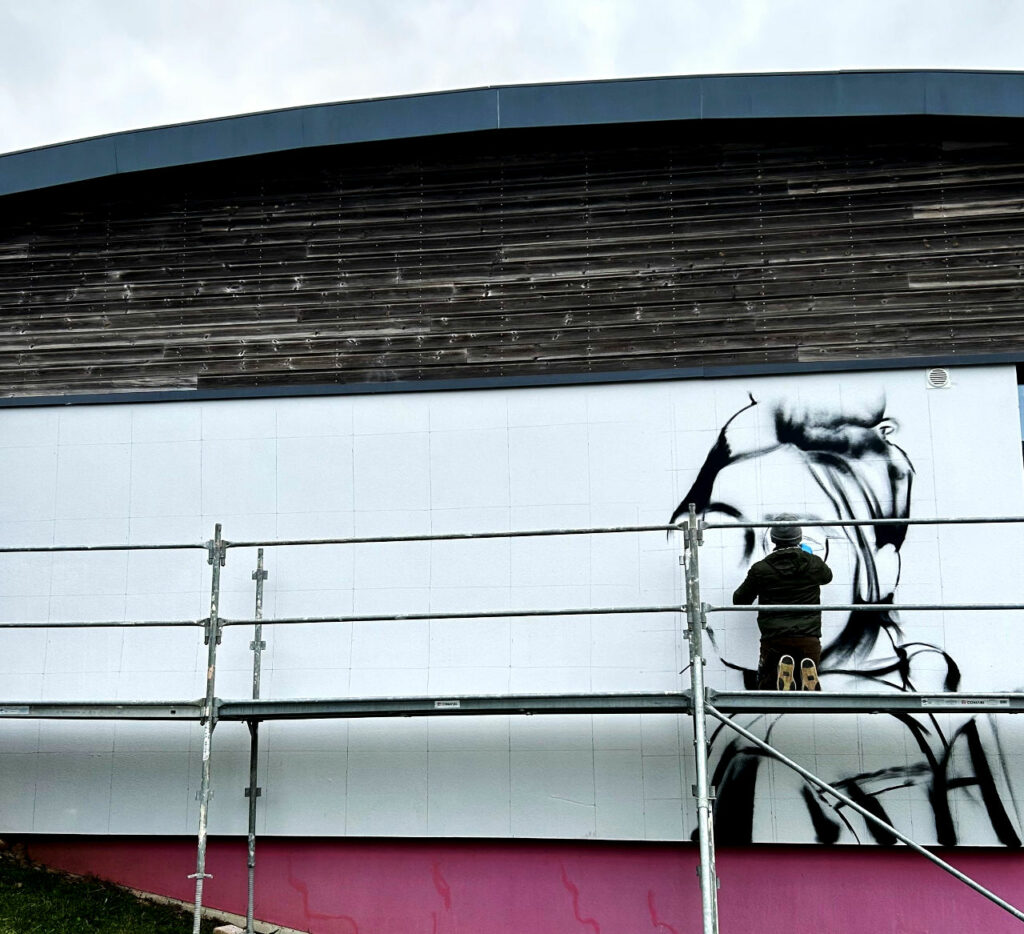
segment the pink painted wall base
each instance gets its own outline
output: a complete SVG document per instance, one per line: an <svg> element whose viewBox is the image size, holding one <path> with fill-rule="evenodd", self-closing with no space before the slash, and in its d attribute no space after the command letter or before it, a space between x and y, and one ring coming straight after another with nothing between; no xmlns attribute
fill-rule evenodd
<svg viewBox="0 0 1024 934"><path fill-rule="evenodd" d="M636 934L682 934L699 930L700 909L695 847L662 844L266 838L257 843L257 917L316 934ZM722 934L958 934L970 931L1017 934L1022 926L1009 915L911 851L877 848L788 847L725 849L718 854ZM195 844L190 839L37 837L23 838L32 859L71 872L94 875L143 890L191 901L194 895ZM1017 850L946 850L943 857L1015 905L1024 904L1024 855ZM244 915L246 898L246 841L233 838L210 841L205 903Z"/></svg>

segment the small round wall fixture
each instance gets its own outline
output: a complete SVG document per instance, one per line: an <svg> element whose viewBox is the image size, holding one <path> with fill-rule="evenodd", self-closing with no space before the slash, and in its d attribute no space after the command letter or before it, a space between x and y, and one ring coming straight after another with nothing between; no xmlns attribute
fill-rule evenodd
<svg viewBox="0 0 1024 934"><path fill-rule="evenodd" d="M935 367L927 369L927 380L929 388L936 389L942 389L950 387L952 382L950 373L948 369L944 367Z"/></svg>

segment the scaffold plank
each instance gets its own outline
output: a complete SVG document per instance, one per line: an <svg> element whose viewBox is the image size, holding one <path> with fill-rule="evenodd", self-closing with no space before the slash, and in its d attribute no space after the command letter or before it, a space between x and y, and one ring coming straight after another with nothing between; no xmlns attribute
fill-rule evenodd
<svg viewBox="0 0 1024 934"><path fill-rule="evenodd" d="M684 693L623 693L612 694L571 695L567 694L392 697L319 699L220 701L218 708L218 720L328 719L332 718L541 714L617 713L687 713L690 708L689 695Z"/></svg>
<svg viewBox="0 0 1024 934"><path fill-rule="evenodd" d="M709 701L722 713L869 713L1024 713L1024 694L1016 693L939 693L885 692L857 693L751 691L739 692L721 692L709 691Z"/></svg>
<svg viewBox="0 0 1024 934"><path fill-rule="evenodd" d="M486 695L233 700L216 699L217 719L227 721L255 721L385 717L494 715L691 713L690 691L662 693ZM915 713L1024 713L1024 693L881 693L776 692L764 691L722 692L708 690L708 700L722 713L827 714ZM56 702L0 702L0 719L49 719L202 720L204 711L203 701L114 702L110 701Z"/></svg>
<svg viewBox="0 0 1024 934"><path fill-rule="evenodd" d="M579 695L557 694L533 695L310 699L241 701L220 701L218 716L222 720L308 719L405 716L613 713L690 713L690 691L674 693L632 693ZM1024 713L1024 694L964 694L777 692L708 692L708 698L719 710L729 713L878 713L901 712L941 713L957 712Z"/></svg>
<svg viewBox="0 0 1024 934"><path fill-rule="evenodd" d="M0 702L0 719L82 719L145 720L201 720L204 705L199 701L114 702L106 701L60 702Z"/></svg>

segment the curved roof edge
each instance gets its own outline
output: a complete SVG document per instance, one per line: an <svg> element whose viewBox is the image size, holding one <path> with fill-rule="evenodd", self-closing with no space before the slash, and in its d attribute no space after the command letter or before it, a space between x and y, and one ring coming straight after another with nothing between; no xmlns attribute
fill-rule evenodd
<svg viewBox="0 0 1024 934"><path fill-rule="evenodd" d="M961 71L875 71L666 77L493 87L299 107L119 133L0 155L0 196L113 175L313 147L488 130L679 120L928 115L994 117L1024 117L1024 73Z"/></svg>

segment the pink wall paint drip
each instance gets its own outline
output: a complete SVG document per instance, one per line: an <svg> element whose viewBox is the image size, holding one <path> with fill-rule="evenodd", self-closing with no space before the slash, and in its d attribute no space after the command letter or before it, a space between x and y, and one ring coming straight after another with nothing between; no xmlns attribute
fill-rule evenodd
<svg viewBox="0 0 1024 934"><path fill-rule="evenodd" d="M699 911L695 848L658 844L606 843L272 839L258 842L256 916L315 934L638 934L684 934L698 929ZM911 852L878 848L793 847L726 849L719 854L721 928L724 934L819 934L958 934L979 929L991 934L1017 934L1021 928L1013 918ZM194 890L187 876L194 866L194 843L188 839L31 837L26 840L33 859L72 872L95 875L147 891L189 900ZM947 850L944 857L1016 905L1024 904L1024 854L1012 850ZM210 842L206 899L208 905L245 914L245 840L221 839Z"/></svg>

